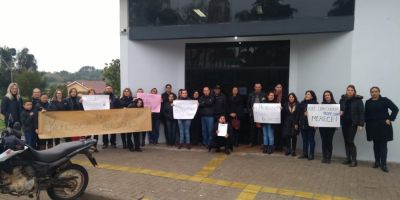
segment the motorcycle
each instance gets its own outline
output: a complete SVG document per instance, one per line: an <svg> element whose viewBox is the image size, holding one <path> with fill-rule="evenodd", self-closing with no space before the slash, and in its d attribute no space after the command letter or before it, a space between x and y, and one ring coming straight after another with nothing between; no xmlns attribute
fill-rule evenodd
<svg viewBox="0 0 400 200"><path fill-rule="evenodd" d="M87 170L80 165L71 162L71 158L79 154L85 154L94 167L98 164L90 151L92 146L96 144L96 141L91 139L64 143L58 145L50 149L38 151L25 144L13 134L13 130L9 128L1 134L0 151L0 193L16 196L28 196L32 198L36 197L36 200L40 200L40 192L46 190L49 197L55 200L73 200L83 195L88 184L89 178Z"/></svg>

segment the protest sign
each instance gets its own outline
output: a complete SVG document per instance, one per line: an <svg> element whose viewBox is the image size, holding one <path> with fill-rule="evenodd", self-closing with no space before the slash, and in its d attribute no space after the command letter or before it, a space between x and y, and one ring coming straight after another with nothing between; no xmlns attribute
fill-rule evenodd
<svg viewBox="0 0 400 200"><path fill-rule="evenodd" d="M106 110L110 109L110 103L109 96L107 95L82 95L82 103L84 110Z"/></svg>
<svg viewBox="0 0 400 200"><path fill-rule="evenodd" d="M228 124L223 124L219 123L218 126L218 136L225 137L226 137L228 129Z"/></svg>
<svg viewBox="0 0 400 200"><path fill-rule="evenodd" d="M151 113L149 108L128 108L126 109L97 110L87 111L63 111L39 112L39 132L38 134L40 139L57 138L82 136L121 133L151 131Z"/></svg>
<svg viewBox="0 0 400 200"><path fill-rule="evenodd" d="M173 105L173 113L174 119L193 119L197 111L198 105L198 101L196 100L174 100Z"/></svg>
<svg viewBox="0 0 400 200"><path fill-rule="evenodd" d="M338 104L308 104L307 108L307 112L308 122L310 126L315 127L340 127L340 105Z"/></svg>
<svg viewBox="0 0 400 200"><path fill-rule="evenodd" d="M277 103L254 103L253 107L254 121L255 122L260 123L279 124L281 123L281 104Z"/></svg>
<svg viewBox="0 0 400 200"><path fill-rule="evenodd" d="M147 107L151 109L151 112L158 113L160 113L161 103L161 95L157 94L153 94L137 93L137 98L141 98L143 100L144 106L145 107Z"/></svg>

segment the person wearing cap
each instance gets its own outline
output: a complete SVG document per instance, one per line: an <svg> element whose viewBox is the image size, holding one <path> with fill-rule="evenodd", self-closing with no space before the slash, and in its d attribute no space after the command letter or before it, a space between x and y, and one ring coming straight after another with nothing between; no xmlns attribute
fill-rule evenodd
<svg viewBox="0 0 400 200"><path fill-rule="evenodd" d="M225 117L227 110L227 103L225 95L221 92L221 87L220 85L216 85L214 88L213 92L214 92L215 103L214 104L214 115L216 120L217 120L219 116L224 115Z"/></svg>

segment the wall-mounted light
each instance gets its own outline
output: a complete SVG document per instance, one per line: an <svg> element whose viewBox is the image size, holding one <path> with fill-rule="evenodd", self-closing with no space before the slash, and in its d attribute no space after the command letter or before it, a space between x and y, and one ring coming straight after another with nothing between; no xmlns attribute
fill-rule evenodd
<svg viewBox="0 0 400 200"><path fill-rule="evenodd" d="M199 9L193 9L194 12L200 17L206 18L205 17L207 16Z"/></svg>
<svg viewBox="0 0 400 200"><path fill-rule="evenodd" d="M236 36L234 36L234 40L237 40L239 38Z"/></svg>

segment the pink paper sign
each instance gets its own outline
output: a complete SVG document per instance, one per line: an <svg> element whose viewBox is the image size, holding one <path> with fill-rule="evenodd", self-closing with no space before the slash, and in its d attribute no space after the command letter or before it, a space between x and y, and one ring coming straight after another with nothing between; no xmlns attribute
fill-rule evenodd
<svg viewBox="0 0 400 200"><path fill-rule="evenodd" d="M144 104L144 106L150 108L152 112L156 113L160 113L161 103L161 95L157 94L153 94L137 93L137 98L141 98L143 100Z"/></svg>

